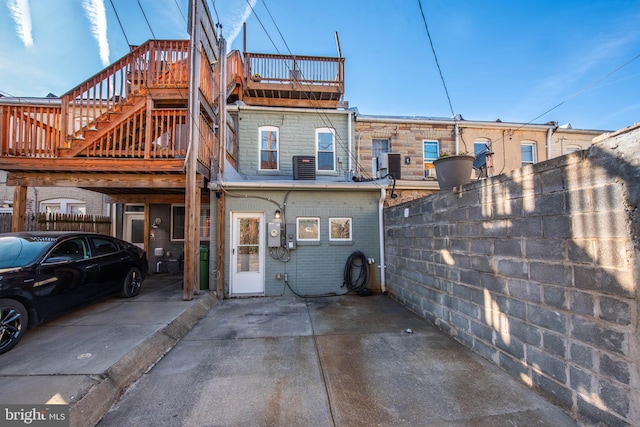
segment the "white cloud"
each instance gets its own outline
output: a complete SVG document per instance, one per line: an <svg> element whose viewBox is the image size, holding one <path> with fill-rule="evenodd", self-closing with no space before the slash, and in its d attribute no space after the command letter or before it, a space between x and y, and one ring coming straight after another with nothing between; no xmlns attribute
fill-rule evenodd
<svg viewBox="0 0 640 427"><path fill-rule="evenodd" d="M12 17L15 22L16 32L26 48L33 46L32 30L31 15L28 0L7 0L7 5L10 11Z"/></svg>
<svg viewBox="0 0 640 427"><path fill-rule="evenodd" d="M250 0L249 3L244 6L242 11L238 8L237 3L234 3L234 9L221 13L221 20L224 25L223 30L223 35L226 34L228 49L242 30L243 24L251 14L253 8L257 2L257 0ZM230 27L232 29L227 34L226 27Z"/></svg>
<svg viewBox="0 0 640 427"><path fill-rule="evenodd" d="M98 44L100 57L103 67L109 65L109 45L107 35L107 22L106 13L103 0L83 0L82 5L84 9L91 26L91 31Z"/></svg>

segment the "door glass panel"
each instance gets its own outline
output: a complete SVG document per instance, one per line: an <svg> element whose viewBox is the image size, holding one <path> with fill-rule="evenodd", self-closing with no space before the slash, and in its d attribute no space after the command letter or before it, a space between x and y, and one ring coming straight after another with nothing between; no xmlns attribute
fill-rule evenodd
<svg viewBox="0 0 640 427"><path fill-rule="evenodd" d="M237 263L236 268L238 272L255 272L259 271L259 240L260 219L256 218L238 218L238 234Z"/></svg>
<svg viewBox="0 0 640 427"><path fill-rule="evenodd" d="M136 219L132 219L131 224L131 243L144 243L144 220Z"/></svg>

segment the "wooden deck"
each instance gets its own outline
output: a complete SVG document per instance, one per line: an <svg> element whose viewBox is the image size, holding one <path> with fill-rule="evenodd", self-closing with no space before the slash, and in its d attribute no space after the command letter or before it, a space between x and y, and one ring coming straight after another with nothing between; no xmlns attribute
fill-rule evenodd
<svg viewBox="0 0 640 427"><path fill-rule="evenodd" d="M249 53L244 53L244 72L245 86L243 102L250 105L317 108L338 108L343 106L344 84L344 58L301 56Z"/></svg>
<svg viewBox="0 0 640 427"><path fill-rule="evenodd" d="M11 103L0 100L0 168L10 172L9 185L70 185L111 193L117 188L140 188L171 193L184 184L185 160L188 154L189 40L158 41L152 40L135 48L127 55L63 95L58 102ZM211 159L218 142L212 120L203 113L198 122L199 136L197 174L209 179ZM199 94L212 108L218 100L214 93L213 73L208 61L201 61Z"/></svg>

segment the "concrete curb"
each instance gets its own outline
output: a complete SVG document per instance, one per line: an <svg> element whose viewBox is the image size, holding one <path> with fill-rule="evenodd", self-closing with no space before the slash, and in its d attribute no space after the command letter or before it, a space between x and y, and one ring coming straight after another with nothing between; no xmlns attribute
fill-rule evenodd
<svg viewBox="0 0 640 427"><path fill-rule="evenodd" d="M95 426L109 410L126 389L152 367L179 342L183 336L219 302L212 293L208 292L200 295L198 301L165 327L151 335L110 368L102 375L94 379L94 384L90 386L84 394L79 395L70 402L70 427L80 427Z"/></svg>

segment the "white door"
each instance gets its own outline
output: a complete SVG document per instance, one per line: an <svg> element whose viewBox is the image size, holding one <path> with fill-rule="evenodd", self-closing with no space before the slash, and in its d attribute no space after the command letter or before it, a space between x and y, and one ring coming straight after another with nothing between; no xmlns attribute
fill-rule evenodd
<svg viewBox="0 0 640 427"><path fill-rule="evenodd" d="M264 214L260 213L232 213L231 224L231 256L230 269L231 273L230 282L230 293L234 295L247 294L264 295L264 249L265 239L263 230Z"/></svg>
<svg viewBox="0 0 640 427"><path fill-rule="evenodd" d="M124 230L123 229L124 240L128 241L141 248L144 249L144 213L139 213L125 213Z"/></svg>

